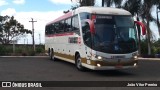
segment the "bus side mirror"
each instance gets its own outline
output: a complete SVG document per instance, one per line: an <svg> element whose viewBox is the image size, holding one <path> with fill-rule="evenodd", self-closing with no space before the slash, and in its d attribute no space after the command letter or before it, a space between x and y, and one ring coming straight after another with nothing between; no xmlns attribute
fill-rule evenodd
<svg viewBox="0 0 160 90"><path fill-rule="evenodd" d="M89 19L84 20L89 24L91 34L95 34L95 26L93 21Z"/></svg>
<svg viewBox="0 0 160 90"><path fill-rule="evenodd" d="M142 30L142 35L146 35L146 29L145 25L141 22L137 21L134 21L134 23L141 26Z"/></svg>

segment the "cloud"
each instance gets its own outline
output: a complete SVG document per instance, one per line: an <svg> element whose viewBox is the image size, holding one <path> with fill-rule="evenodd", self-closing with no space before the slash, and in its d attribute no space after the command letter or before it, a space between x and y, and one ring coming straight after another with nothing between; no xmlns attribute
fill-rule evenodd
<svg viewBox="0 0 160 90"><path fill-rule="evenodd" d="M3 6L8 4L9 3L4 0L0 0L0 6Z"/></svg>
<svg viewBox="0 0 160 90"><path fill-rule="evenodd" d="M39 35L40 33L41 42L44 43L45 41L44 42L45 34L44 36L45 30L45 25L49 22L50 22L59 17L64 14L63 13L64 10L52 11L41 12L37 11L27 12L15 12L17 11L13 8L9 8L7 9L2 11L1 14L1 15L6 16L4 15L14 16L17 21L24 25L25 29L27 29L32 30L32 26L31 22L28 21L31 21L31 17L32 18L36 21L38 21L34 23L35 35L35 43L38 44L39 44L40 40L39 39ZM18 41L19 44L24 44L24 38L25 40L26 42L28 38L28 43L31 44L32 44L32 39L31 35L27 35L26 37L21 39L21 40Z"/></svg>
<svg viewBox="0 0 160 90"><path fill-rule="evenodd" d="M13 0L13 3L18 4L24 4L25 2L25 0Z"/></svg>
<svg viewBox="0 0 160 90"><path fill-rule="evenodd" d="M35 43L39 44L40 43L39 36L40 33L41 37L41 42L44 43L45 41L44 42L45 34L45 26L48 22L52 21L58 17L62 15L63 15L63 10L59 10L61 11L56 11L40 12L35 11L33 12L17 12L15 17L19 22L23 24L26 29L32 30L32 26L31 22L28 22L32 20L30 19L33 18L35 22L36 21L38 21L34 23L35 35ZM30 40L29 43L32 43L31 35L30 35L27 37L31 39L28 40ZM22 42L23 44L23 41Z"/></svg>
<svg viewBox="0 0 160 90"><path fill-rule="evenodd" d="M72 4L71 0L48 0L55 4L67 4L71 5Z"/></svg>
<svg viewBox="0 0 160 90"><path fill-rule="evenodd" d="M14 16L16 14L16 10L13 8L9 8L5 10L2 10L0 15L4 16L8 15L9 16Z"/></svg>

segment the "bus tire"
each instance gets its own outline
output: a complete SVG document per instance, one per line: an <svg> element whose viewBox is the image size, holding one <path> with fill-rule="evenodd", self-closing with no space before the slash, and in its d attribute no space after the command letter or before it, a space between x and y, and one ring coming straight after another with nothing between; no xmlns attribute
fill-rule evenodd
<svg viewBox="0 0 160 90"><path fill-rule="evenodd" d="M77 54L75 59L77 60L75 60L76 68L80 71L85 71L85 69L82 65L82 63L81 58L79 54Z"/></svg>
<svg viewBox="0 0 160 90"><path fill-rule="evenodd" d="M48 53L47 51L49 57L50 55L50 48L48 48Z"/></svg>
<svg viewBox="0 0 160 90"><path fill-rule="evenodd" d="M50 52L49 56L50 54L50 60L55 61L54 52L53 48L52 50L51 48Z"/></svg>

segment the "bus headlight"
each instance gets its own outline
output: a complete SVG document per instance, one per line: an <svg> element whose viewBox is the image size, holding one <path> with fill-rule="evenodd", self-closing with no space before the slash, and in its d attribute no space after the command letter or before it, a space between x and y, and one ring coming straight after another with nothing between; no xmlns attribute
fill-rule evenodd
<svg viewBox="0 0 160 90"><path fill-rule="evenodd" d="M96 57L100 60L103 58L100 56Z"/></svg>
<svg viewBox="0 0 160 90"><path fill-rule="evenodd" d="M95 57L96 59L101 61L103 58L104 57L100 56L96 55Z"/></svg>
<svg viewBox="0 0 160 90"><path fill-rule="evenodd" d="M137 63L134 63L134 66L137 66Z"/></svg>
<svg viewBox="0 0 160 90"><path fill-rule="evenodd" d="M101 64L97 64L98 67L101 67Z"/></svg>
<svg viewBox="0 0 160 90"><path fill-rule="evenodd" d="M134 56L134 59L138 59L138 56Z"/></svg>

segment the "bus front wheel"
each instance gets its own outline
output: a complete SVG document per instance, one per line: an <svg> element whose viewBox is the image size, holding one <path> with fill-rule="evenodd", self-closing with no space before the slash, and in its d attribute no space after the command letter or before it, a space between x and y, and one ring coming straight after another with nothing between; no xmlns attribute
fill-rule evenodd
<svg viewBox="0 0 160 90"><path fill-rule="evenodd" d="M76 62L75 60L76 64L76 68L81 71L84 71L85 70L83 66L82 67L82 63L80 55L78 55L80 54L76 55Z"/></svg>

